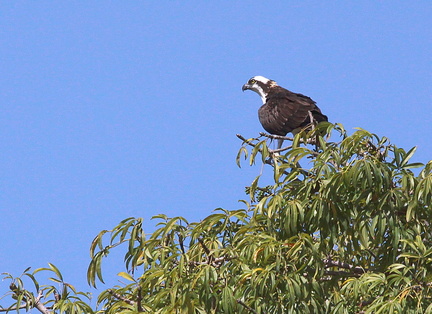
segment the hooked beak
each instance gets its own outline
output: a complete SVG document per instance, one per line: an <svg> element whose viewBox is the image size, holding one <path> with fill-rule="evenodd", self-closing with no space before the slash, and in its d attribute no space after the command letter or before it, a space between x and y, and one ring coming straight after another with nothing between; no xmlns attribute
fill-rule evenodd
<svg viewBox="0 0 432 314"><path fill-rule="evenodd" d="M248 84L244 84L242 87L242 91L244 92L245 90L249 89L249 85Z"/></svg>

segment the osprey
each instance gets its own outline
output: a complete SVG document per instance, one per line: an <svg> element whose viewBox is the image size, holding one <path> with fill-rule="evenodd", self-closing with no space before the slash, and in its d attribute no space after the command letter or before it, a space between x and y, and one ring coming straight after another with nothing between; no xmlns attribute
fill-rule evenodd
<svg viewBox="0 0 432 314"><path fill-rule="evenodd" d="M242 90L251 90L259 94L262 100L263 104L258 111L259 119L264 129L271 134L283 136L291 132L295 135L303 128L307 126L312 122L310 116L317 122L328 121L327 116L323 115L312 99L304 95L298 93L294 93L280 86L274 81L261 76L253 76L247 83L243 85ZM279 140L278 148L282 147L283 140Z"/></svg>

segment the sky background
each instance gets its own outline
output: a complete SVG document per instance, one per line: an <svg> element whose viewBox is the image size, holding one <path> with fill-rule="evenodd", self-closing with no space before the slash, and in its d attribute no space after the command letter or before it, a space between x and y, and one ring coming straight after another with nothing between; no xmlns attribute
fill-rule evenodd
<svg viewBox="0 0 432 314"><path fill-rule="evenodd" d="M432 5L430 1L285 1L1 1L0 9L0 272L9 272L17 276L27 267L46 267L48 262L55 264L62 272L66 281L85 291L91 291L86 282L90 242L102 229L111 229L126 217L144 217L147 231L155 230L151 216L162 213L172 217L181 215L191 221L198 221L219 207L231 209L244 208L238 199L248 199L243 190L260 171L260 167L236 167L235 158L241 143L234 134L239 133L248 138L263 131L256 115L261 102L257 93L240 91L242 86L253 75L262 75L275 80L282 86L312 97L331 122L341 122L351 133L354 127L360 127L389 138L397 145L406 149L419 146L413 161L426 162L432 159L431 133L432 129ZM118 256L108 260L103 270L106 282L117 283L116 273L124 270L122 260L124 250L120 248ZM0 282L0 294L7 290L8 281Z"/></svg>

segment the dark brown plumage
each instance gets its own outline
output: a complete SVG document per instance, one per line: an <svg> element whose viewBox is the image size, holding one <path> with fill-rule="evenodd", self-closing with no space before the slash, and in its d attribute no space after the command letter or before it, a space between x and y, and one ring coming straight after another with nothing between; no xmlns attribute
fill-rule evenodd
<svg viewBox="0 0 432 314"><path fill-rule="evenodd" d="M276 82L260 76L255 76L248 81L243 87L243 91L249 89L258 93L263 101L263 105L259 108L258 112L259 120L266 131L272 134L284 136L291 132L295 134L302 128L311 123L310 114L316 122L328 121L327 117L323 114L316 104L311 98L304 95L292 92L284 88L279 86Z"/></svg>
<svg viewBox="0 0 432 314"><path fill-rule="evenodd" d="M306 126L311 123L310 118L309 111L311 112L314 119L318 122L327 121L327 117L321 113L315 102L310 98L301 94L293 93L281 87L278 86L273 88L266 98L267 99L266 103L259 108L258 112L260 121L265 130L269 133L283 136L295 130Z"/></svg>

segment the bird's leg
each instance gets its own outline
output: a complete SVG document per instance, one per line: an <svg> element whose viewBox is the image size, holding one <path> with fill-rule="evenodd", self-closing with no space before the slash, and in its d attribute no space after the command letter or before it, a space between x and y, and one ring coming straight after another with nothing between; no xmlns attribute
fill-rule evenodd
<svg viewBox="0 0 432 314"><path fill-rule="evenodd" d="M315 121L316 123L315 119L314 119L311 111L308 111L309 119L310 117L310 122L312 129L313 131L315 127Z"/></svg>
<svg viewBox="0 0 432 314"><path fill-rule="evenodd" d="M308 113L310 121L310 129L312 132L315 128L316 124L316 120L314 119L311 111L308 111ZM310 138L308 141L309 144L315 144L316 148L316 150L318 149L317 144L317 137L313 138Z"/></svg>
<svg viewBox="0 0 432 314"><path fill-rule="evenodd" d="M278 139L278 142L277 149L280 149L281 148L284 141L284 139Z"/></svg>
<svg viewBox="0 0 432 314"><path fill-rule="evenodd" d="M313 144L315 144L315 151L318 151L319 147L318 134L315 134L315 135L314 139L310 139L310 143ZM312 132L314 130L317 123L318 122L314 119L311 111L308 111L309 116L311 123Z"/></svg>

